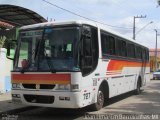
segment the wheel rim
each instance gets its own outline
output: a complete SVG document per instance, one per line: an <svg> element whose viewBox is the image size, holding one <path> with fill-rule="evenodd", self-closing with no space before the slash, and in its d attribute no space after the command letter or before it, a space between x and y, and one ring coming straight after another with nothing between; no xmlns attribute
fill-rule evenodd
<svg viewBox="0 0 160 120"><path fill-rule="evenodd" d="M98 94L97 104L102 107L103 107L104 101L104 96L102 91L99 91Z"/></svg>

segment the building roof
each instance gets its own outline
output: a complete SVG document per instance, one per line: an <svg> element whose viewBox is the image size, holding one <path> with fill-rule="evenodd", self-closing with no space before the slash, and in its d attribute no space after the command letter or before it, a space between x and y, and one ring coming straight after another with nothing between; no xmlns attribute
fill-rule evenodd
<svg viewBox="0 0 160 120"><path fill-rule="evenodd" d="M155 49L149 49L149 52L150 56L155 56ZM157 56L159 56L160 58L160 49L157 49Z"/></svg>
<svg viewBox="0 0 160 120"><path fill-rule="evenodd" d="M47 22L47 20L35 12L25 8L19 6L9 5L0 5L0 21L8 23L14 26L20 26L34 24L38 23Z"/></svg>
<svg viewBox="0 0 160 120"><path fill-rule="evenodd" d="M0 27L1 29L5 28L9 28L8 29L15 27L14 26L8 23L0 21Z"/></svg>
<svg viewBox="0 0 160 120"><path fill-rule="evenodd" d="M150 52L155 52L155 49L149 49ZM160 48L158 48L157 51L160 52Z"/></svg>

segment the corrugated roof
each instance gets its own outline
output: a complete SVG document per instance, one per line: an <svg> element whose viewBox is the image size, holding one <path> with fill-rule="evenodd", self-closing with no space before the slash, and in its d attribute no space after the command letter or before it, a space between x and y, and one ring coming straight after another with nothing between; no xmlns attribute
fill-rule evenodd
<svg viewBox="0 0 160 120"><path fill-rule="evenodd" d="M47 22L47 20L35 12L25 8L19 6L9 5L0 5L0 21L6 22L15 26L18 26L29 25L38 23Z"/></svg>

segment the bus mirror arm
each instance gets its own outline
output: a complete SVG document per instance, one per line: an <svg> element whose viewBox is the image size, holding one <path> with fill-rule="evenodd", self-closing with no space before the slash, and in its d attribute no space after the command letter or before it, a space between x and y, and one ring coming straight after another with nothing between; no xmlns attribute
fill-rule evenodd
<svg viewBox="0 0 160 120"><path fill-rule="evenodd" d="M11 58L7 56L6 55L7 59L12 60L14 60L14 58Z"/></svg>
<svg viewBox="0 0 160 120"><path fill-rule="evenodd" d="M10 56L10 52L11 44L9 42L7 45L7 56Z"/></svg>
<svg viewBox="0 0 160 120"><path fill-rule="evenodd" d="M6 58L12 60L14 60L14 58L13 58L8 57L12 54L10 52L11 50L12 42L14 42L14 43L18 44L17 43L17 40L11 40L13 41L11 42L8 42L7 45L7 49Z"/></svg>
<svg viewBox="0 0 160 120"><path fill-rule="evenodd" d="M10 42L7 46L7 51L6 58L10 60L14 60L14 58L10 58L9 55L10 57L10 45L11 47Z"/></svg>

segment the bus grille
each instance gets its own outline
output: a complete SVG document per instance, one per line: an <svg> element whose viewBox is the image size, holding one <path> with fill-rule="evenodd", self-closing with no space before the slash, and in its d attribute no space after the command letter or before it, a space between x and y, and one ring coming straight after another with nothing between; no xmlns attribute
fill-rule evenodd
<svg viewBox="0 0 160 120"><path fill-rule="evenodd" d="M34 103L39 103L46 104L50 104L54 103L54 96L38 95L24 95L24 97L27 102Z"/></svg>
<svg viewBox="0 0 160 120"><path fill-rule="evenodd" d="M50 85L44 84L40 84L39 89L54 89L55 85ZM24 88L29 89L37 89L36 86L36 84L22 84Z"/></svg>

